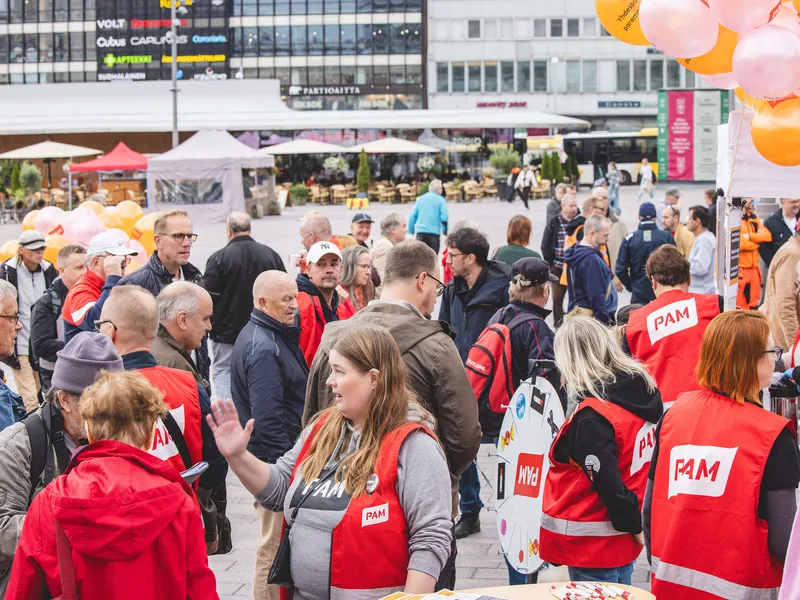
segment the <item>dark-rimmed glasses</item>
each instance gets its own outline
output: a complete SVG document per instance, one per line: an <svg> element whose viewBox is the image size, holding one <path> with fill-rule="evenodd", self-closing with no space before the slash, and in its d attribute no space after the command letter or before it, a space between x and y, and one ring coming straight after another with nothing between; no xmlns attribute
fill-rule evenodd
<svg viewBox="0 0 800 600"><path fill-rule="evenodd" d="M773 353L776 362L780 359L784 351L785 350L781 347L776 345L775 347L769 350L762 351L765 354Z"/></svg>
<svg viewBox="0 0 800 600"><path fill-rule="evenodd" d="M190 242L194 243L198 239L198 234L190 233L175 233L171 234L164 234L170 237L178 243L183 243L186 238L189 238Z"/></svg>
<svg viewBox="0 0 800 600"><path fill-rule="evenodd" d="M15 327L19 322L19 313L17 313L10 315L0 314L0 318L3 318L9 320Z"/></svg>
<svg viewBox="0 0 800 600"><path fill-rule="evenodd" d="M434 276L427 272L423 272L436 283L436 297L440 297L443 293L446 285ZM419 279L422 273L421 273L414 278Z"/></svg>
<svg viewBox="0 0 800 600"><path fill-rule="evenodd" d="M100 332L100 328L105 324L111 324L113 328L114 331L116 332L118 329L114 323L110 320L108 319L104 319L106 320L98 320L94 321L94 329L96 332Z"/></svg>

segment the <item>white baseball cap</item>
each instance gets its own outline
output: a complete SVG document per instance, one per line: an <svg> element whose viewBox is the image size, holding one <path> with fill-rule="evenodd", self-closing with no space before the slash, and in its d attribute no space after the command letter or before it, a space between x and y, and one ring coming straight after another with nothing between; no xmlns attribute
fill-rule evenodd
<svg viewBox="0 0 800 600"><path fill-rule="evenodd" d="M311 246L307 253L306 262L310 264L318 262L323 256L330 254L337 256L341 261L342 257L340 250L333 242L324 241L322 242L318 242Z"/></svg>
<svg viewBox="0 0 800 600"><path fill-rule="evenodd" d="M93 237L87 250L87 255L90 256L100 254L108 254L116 256L121 256L138 255L137 251L125 247L123 242L118 235L112 232L104 232L98 234Z"/></svg>

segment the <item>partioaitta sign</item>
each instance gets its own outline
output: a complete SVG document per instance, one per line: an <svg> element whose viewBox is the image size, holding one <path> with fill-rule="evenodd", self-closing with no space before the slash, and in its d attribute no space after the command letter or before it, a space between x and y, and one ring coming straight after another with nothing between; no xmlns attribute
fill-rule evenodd
<svg viewBox="0 0 800 600"><path fill-rule="evenodd" d="M290 86L288 92L290 96L324 96L361 95L360 87L356 86Z"/></svg>

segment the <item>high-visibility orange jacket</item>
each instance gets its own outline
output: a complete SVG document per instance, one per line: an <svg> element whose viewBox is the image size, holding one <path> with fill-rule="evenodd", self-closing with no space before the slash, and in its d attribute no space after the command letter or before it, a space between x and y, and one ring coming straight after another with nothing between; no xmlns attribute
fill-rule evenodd
<svg viewBox="0 0 800 600"><path fill-rule="evenodd" d="M759 258L759 252L760 243L772 242L772 235L769 229L765 227L758 216L754 212L750 214L744 212L742 216L739 265L740 269L747 269L758 268ZM749 234L749 240L744 236Z"/></svg>

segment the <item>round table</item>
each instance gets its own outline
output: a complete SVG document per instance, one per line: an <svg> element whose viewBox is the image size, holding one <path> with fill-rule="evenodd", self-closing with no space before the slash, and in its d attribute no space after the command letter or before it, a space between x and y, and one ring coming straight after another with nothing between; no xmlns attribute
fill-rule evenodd
<svg viewBox="0 0 800 600"><path fill-rule="evenodd" d="M558 588L566 585L566 581L560 583L548 583L513 586L505 586L464 590L457 590L456 593L461 593L478 594L511 600L556 600L555 596L551 594L550 589L553 584ZM627 586L620 584L612 584L619 588L633 592L633 600L656 600L655 596L649 592L632 586Z"/></svg>

